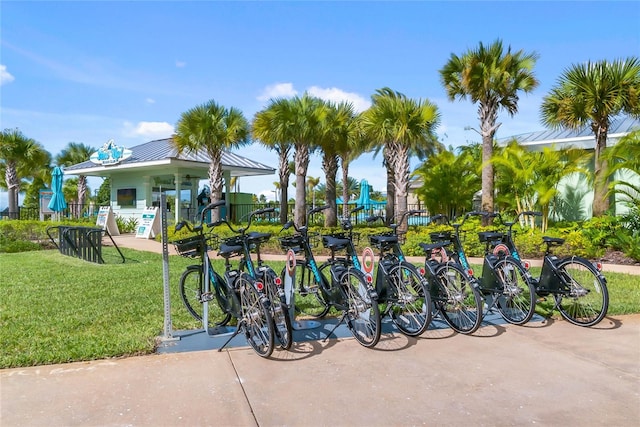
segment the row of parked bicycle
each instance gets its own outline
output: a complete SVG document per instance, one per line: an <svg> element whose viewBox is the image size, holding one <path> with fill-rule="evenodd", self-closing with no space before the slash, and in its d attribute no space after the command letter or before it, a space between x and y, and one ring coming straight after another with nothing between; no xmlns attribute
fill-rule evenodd
<svg viewBox="0 0 640 427"><path fill-rule="evenodd" d="M521 261L511 230L521 216L541 215L537 212L521 212L512 223L504 221L499 213L469 212L451 224L445 215L431 216L431 222L450 225L450 230L429 234L432 242L420 244L425 253L424 266L418 267L405 259L397 231L408 216L424 213L416 210L409 211L387 232L369 236L369 242L378 252L377 268L374 275L375 255L368 247L360 259L354 244L351 216L364 208L355 208L341 223L344 232L317 236L306 226L297 227L293 222L285 223L283 231L293 228L293 233L280 238L280 244L287 253L286 264L279 274L264 262L260 253L260 245L273 237L268 233L249 232L253 217L274 211L270 208L250 212L247 227L235 228L225 219L204 226L205 213L222 205L223 201L210 204L202 211L200 224L193 226L184 221L176 225L177 231L186 225L196 236L174 242L180 255L199 259L199 264L188 266L181 277L179 287L182 300L193 317L203 322L205 328L227 325L232 319L236 319L236 329L221 349L237 334L243 333L249 344L260 356L270 357L277 342L282 349L289 349L293 342L293 329L300 319L317 319L326 316L333 307L340 315L339 321L327 337L344 322L356 340L365 347L375 347L381 336L381 319L389 316L399 332L413 337L421 335L435 318L440 318L458 333L471 334L476 331L487 313L497 312L509 323L523 325L532 318L538 298L553 298L554 306L567 321L580 326L596 325L607 313L609 298L605 279L599 266L582 257L572 256L560 259L552 254L551 247L563 244L563 239L542 237L547 246L540 275L534 278L526 262ZM460 236L465 221L472 216L486 216L496 219L503 226L500 231L478 233L479 240L486 244L481 275L476 276L469 265ZM217 272L212 266L208 252L218 241L213 229L224 224L236 234L220 242L218 254L225 259L225 271ZM318 265L314 253L314 240L321 236L323 246L331 251L328 259ZM329 207L312 208L307 214L307 225L310 216ZM372 215L367 221L374 222L384 218ZM231 258L239 258L233 266Z"/></svg>

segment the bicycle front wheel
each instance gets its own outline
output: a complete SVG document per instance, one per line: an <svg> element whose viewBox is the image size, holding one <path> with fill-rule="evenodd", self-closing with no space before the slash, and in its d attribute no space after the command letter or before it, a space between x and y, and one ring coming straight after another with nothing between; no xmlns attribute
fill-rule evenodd
<svg viewBox="0 0 640 427"><path fill-rule="evenodd" d="M328 312L330 307L326 302L320 289L321 284L317 280L310 265L305 261L298 260L296 264L294 277L295 281L294 285L294 298L295 314L303 318L323 318ZM287 271L285 266L281 274L281 278L285 284Z"/></svg>
<svg viewBox="0 0 640 427"><path fill-rule="evenodd" d="M270 312L263 301L264 297L256 290L254 281L250 276L243 274L236 279L235 287L238 291L241 303L241 320L247 341L257 354L265 358L270 356L274 349L274 336L273 321Z"/></svg>
<svg viewBox="0 0 640 427"><path fill-rule="evenodd" d="M571 323L580 326L593 326L602 320L608 311L609 297L606 282L593 266L587 261L569 258L558 265L559 272L568 285L568 292L563 294L556 294L556 302L562 316Z"/></svg>
<svg viewBox="0 0 640 427"><path fill-rule="evenodd" d="M191 265L182 274L179 284L179 289L180 295L185 307L192 317L201 322L203 318L203 305L205 300L209 300L208 309L208 321L209 327L224 326L230 321L231 315L225 312L221 309L220 305L215 303L212 297L214 290L211 282L211 290L208 295L205 295L204 288L204 277L201 266L197 265Z"/></svg>
<svg viewBox="0 0 640 427"><path fill-rule="evenodd" d="M274 329L275 335L279 342L282 349L287 350L291 348L293 341L292 325L288 308L284 300L284 296L281 297L281 290L276 283L276 274L272 269L268 269L264 272L263 277L265 288L265 293L269 301L269 306L274 325Z"/></svg>
<svg viewBox="0 0 640 427"><path fill-rule="evenodd" d="M392 319L397 328L405 335L414 337L422 334L428 327L431 321L431 299L428 291L422 279L413 266L406 264L400 264L393 268L389 273L387 277L387 282L392 288L391 296L387 302L392 305L390 312Z"/></svg>
<svg viewBox="0 0 640 427"><path fill-rule="evenodd" d="M496 262L494 269L502 287L501 292L496 292L492 294L498 301L498 307L503 317L507 322L518 325L524 324L530 320L534 313L536 300L535 288L533 284L529 279L526 271L520 263L511 258L504 258Z"/></svg>
<svg viewBox="0 0 640 427"><path fill-rule="evenodd" d="M437 282L437 291L431 295L435 306L449 326L458 333L465 334L472 334L478 329L482 321L482 299L480 293L475 285L458 264L452 263L447 263L439 267L436 272Z"/></svg>
<svg viewBox="0 0 640 427"><path fill-rule="evenodd" d="M346 300L348 325L351 332L358 342L365 347L369 348L374 346L378 343L381 333L381 321L379 309L377 302L370 297L373 290L362 273L358 270L350 268L341 275L340 282L345 294Z"/></svg>

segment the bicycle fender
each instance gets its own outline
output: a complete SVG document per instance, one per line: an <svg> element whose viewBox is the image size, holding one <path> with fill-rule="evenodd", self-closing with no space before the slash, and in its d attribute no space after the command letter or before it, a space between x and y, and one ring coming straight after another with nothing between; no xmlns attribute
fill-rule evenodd
<svg viewBox="0 0 640 427"><path fill-rule="evenodd" d="M577 260L585 263L590 270L601 279L603 280L605 284L607 283L606 278L602 273L602 272L597 269L591 261L586 258L578 256L567 256L569 257L562 258L556 265L559 267L568 262L573 260Z"/></svg>

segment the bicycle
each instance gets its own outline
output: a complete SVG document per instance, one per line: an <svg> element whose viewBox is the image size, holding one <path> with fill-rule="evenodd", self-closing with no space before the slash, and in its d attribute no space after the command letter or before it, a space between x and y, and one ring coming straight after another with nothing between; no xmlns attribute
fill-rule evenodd
<svg viewBox="0 0 640 427"><path fill-rule="evenodd" d="M551 253L551 247L563 245L565 239L543 236L542 239L546 246L540 277L535 278L530 275L530 279L534 285L536 294L544 301L548 295L552 295L554 299L554 309L558 310L563 318L575 325L587 327L597 324L605 317L608 310L609 298L606 279L601 272L602 267L600 263L595 264L584 258L576 256L558 258ZM495 250L509 253L513 258L520 260L520 256L512 235L512 228L518 221L521 216L541 216L542 212L525 211L519 213L513 222L505 222L499 213L489 214L493 217L497 217L508 230L501 234L500 242Z"/></svg>
<svg viewBox="0 0 640 427"><path fill-rule="evenodd" d="M298 227L292 222L285 223L284 229L293 226L296 232L294 236L281 239L282 248L303 251L306 259L296 269L296 274L299 270L310 270L313 278L314 297L328 308L334 307L337 311L342 311L342 315L335 327L328 334L324 341L346 320L347 327L358 342L365 347L371 348L379 342L381 331L381 322L379 308L377 304L377 294L361 270L360 266L352 239L351 223L348 219L343 222L343 229L348 230L348 235L340 234L322 236L323 245L331 251L331 257L318 268L313 253L312 246L309 240L308 226ZM346 250L351 259L339 258L335 256L336 251ZM327 205L308 211L307 220L311 214L316 213L328 208ZM328 279L323 270L328 270ZM356 208L351 214L363 208Z"/></svg>
<svg viewBox="0 0 640 427"><path fill-rule="evenodd" d="M378 295L378 303L386 306L381 312L382 319L389 315L400 332L408 336L415 337L421 335L428 327L431 322L431 300L427 285L414 265L406 261L400 242L397 230L399 225L409 216L415 215L425 212L418 210L410 210L403 215L398 223L389 225L392 232L368 236L370 244L379 250L378 263L375 279L375 289ZM383 216L375 215L366 219L370 223L380 220L384 220Z"/></svg>
<svg viewBox="0 0 640 427"><path fill-rule="evenodd" d="M535 290L527 272L519 261L510 256L499 257L488 250L495 238L495 233L481 231L478 235L480 241L485 243L485 249L481 277L475 277L469 265L462 244L457 252L452 254L455 260L460 263L470 276L474 276L477 282L479 291L483 297L487 307L483 312L483 317L497 309L506 322L517 325L522 325L529 321L535 312ZM473 211L465 214L460 223L454 225L458 239L460 238L460 231L467 219L473 216L483 216L481 212Z"/></svg>
<svg viewBox="0 0 640 427"><path fill-rule="evenodd" d="M264 293L268 300L268 307L270 311L275 335L282 349L287 350L291 348L293 341L292 324L282 285L282 281L272 268L265 264L261 258L260 245L268 241L271 237L271 233L247 232L250 228L254 217L275 211L275 208L265 208L250 212L248 216L248 223L246 227L236 229L224 218L215 224L225 224L236 236L224 240L220 247L219 253L225 260L225 267L227 271L231 270L230 257L240 256L238 270L245 271L260 284L264 284ZM252 253L256 254L256 263L252 258Z"/></svg>
<svg viewBox="0 0 640 427"><path fill-rule="evenodd" d="M211 240L217 238L211 232L204 234L204 220L206 212L223 205L224 201L210 203L202 210L199 224L192 227L188 222L182 221L175 225L176 232L186 226L188 230L197 234L189 238L179 240L174 242L177 252L182 256L200 259L199 264L188 266L181 275L179 289L182 300L190 314L198 320L203 321L203 327L209 334L209 325L202 320L209 318L210 301L216 300L219 309L213 311L214 318L213 323L218 326L224 326L234 317L237 321L236 330L218 351L222 350L237 334L243 332L250 346L262 357L268 357L272 354L274 345L274 335L273 322L267 306L267 298L257 289L264 286L247 274L239 271L229 270L225 271L224 278L213 269L208 252L211 248ZM213 222L209 227L217 225Z"/></svg>
<svg viewBox="0 0 640 427"><path fill-rule="evenodd" d="M482 305L482 297L478 289L479 285L468 265L462 244L459 235L459 224L454 225L455 234L448 231L434 232L429 235L435 243L418 243L425 253L425 259L423 275L427 281L433 308L433 317L440 317L455 331L462 334L472 334L480 327L483 318ZM430 222L444 220L450 225L446 216L440 213L430 218ZM449 254L456 253L458 259L465 267L457 262ZM452 247L453 253L448 247Z"/></svg>

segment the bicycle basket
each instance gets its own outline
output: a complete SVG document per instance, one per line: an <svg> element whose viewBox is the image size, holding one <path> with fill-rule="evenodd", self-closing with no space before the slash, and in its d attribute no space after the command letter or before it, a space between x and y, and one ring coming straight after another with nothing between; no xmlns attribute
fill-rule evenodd
<svg viewBox="0 0 640 427"><path fill-rule="evenodd" d="M303 243L303 237L295 235L293 236L280 237L279 239L281 247L283 250L287 251L291 249L295 252L301 251Z"/></svg>
<svg viewBox="0 0 640 427"><path fill-rule="evenodd" d="M205 238L201 235L196 235L186 238L177 240L173 242L176 250L178 254L185 257L194 258L199 256L203 252Z"/></svg>

